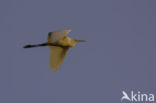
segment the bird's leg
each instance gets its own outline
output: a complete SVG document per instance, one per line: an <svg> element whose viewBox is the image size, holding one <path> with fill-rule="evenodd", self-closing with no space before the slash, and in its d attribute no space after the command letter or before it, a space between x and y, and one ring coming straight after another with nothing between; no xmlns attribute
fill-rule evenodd
<svg viewBox="0 0 156 103"><path fill-rule="evenodd" d="M35 47L48 46L55 46L63 48L69 48L69 46L63 46L56 43L41 43L43 44L30 45L25 45L24 48L31 48Z"/></svg>
<svg viewBox="0 0 156 103"><path fill-rule="evenodd" d="M24 48L28 48L37 47L43 46L47 46L47 43L42 43L42 44L30 45L25 45Z"/></svg>

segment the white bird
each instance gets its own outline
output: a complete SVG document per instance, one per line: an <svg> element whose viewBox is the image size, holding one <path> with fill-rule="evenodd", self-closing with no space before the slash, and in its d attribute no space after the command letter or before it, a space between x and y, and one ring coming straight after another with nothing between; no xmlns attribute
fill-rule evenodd
<svg viewBox="0 0 156 103"><path fill-rule="evenodd" d="M122 91L123 97L122 96L121 101L124 99L126 99L130 101L132 100L128 97L128 94L124 91Z"/></svg>
<svg viewBox="0 0 156 103"><path fill-rule="evenodd" d="M27 45L23 47L26 48L30 48L34 47L47 46L50 48L49 66L51 70L56 71L57 71L58 67L59 68L63 61L65 57L67 52L69 49L70 48L74 47L76 42L84 42L84 40L78 40L68 37L67 36L68 33L72 31L70 30L62 30L58 31L50 32L48 34L48 41L45 43L33 45Z"/></svg>

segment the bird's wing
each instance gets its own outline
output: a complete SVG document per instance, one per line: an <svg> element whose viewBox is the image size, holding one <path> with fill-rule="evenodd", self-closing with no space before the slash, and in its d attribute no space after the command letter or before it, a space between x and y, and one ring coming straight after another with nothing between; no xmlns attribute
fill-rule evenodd
<svg viewBox="0 0 156 103"><path fill-rule="evenodd" d="M57 71L58 67L59 68L63 61L69 48L67 47L64 48L55 46L49 46L50 50L49 64L51 70L56 71Z"/></svg>
<svg viewBox="0 0 156 103"><path fill-rule="evenodd" d="M59 31L49 32L48 37L48 42L49 42L53 43L58 41L61 40L65 35L66 37L68 33L72 31L70 30L61 30Z"/></svg>

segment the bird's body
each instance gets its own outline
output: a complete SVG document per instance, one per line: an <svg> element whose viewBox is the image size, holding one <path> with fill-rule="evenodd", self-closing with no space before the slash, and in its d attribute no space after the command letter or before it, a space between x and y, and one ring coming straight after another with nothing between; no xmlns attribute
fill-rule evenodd
<svg viewBox="0 0 156 103"><path fill-rule="evenodd" d="M76 42L74 39L68 37L64 37L64 38L58 41L57 44L59 45L64 46L67 47L65 46L74 47Z"/></svg>
<svg viewBox="0 0 156 103"><path fill-rule="evenodd" d="M69 49L70 48L75 46L76 42L84 42L84 40L79 40L73 39L69 37L67 37L67 35L70 31L71 33L71 30L59 30L61 31L49 32L48 37L48 39L46 43L39 44L35 45L27 45L23 47L26 48L36 47L43 46L48 46L50 48L50 52L49 65L51 70L55 71L59 68L63 61L65 57L67 52Z"/></svg>

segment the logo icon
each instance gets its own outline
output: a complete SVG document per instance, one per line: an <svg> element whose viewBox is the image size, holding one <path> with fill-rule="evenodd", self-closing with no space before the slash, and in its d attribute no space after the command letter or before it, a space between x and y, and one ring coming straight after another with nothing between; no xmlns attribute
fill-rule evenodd
<svg viewBox="0 0 156 103"><path fill-rule="evenodd" d="M124 96L121 97L121 101L126 100L133 102L144 102L142 101L147 102L154 102L154 94L150 93L151 94L141 93L140 91L134 92L135 91L131 91L128 96L128 93L124 92L126 91L122 91L122 95Z"/></svg>
<svg viewBox="0 0 156 103"><path fill-rule="evenodd" d="M131 99L130 99L125 91L122 91L123 97L122 96L121 101L125 99L131 101Z"/></svg>

